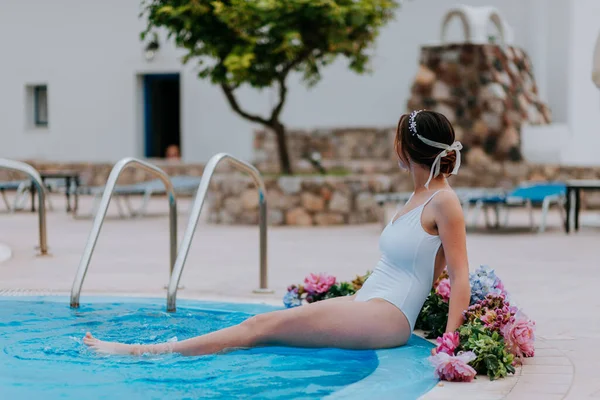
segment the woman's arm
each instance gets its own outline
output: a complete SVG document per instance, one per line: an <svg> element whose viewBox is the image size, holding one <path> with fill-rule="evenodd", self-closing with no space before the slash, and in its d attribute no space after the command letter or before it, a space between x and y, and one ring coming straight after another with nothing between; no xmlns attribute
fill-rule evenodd
<svg viewBox="0 0 600 400"><path fill-rule="evenodd" d="M455 194L450 192L444 192L439 195L435 205L435 219L445 255L451 287L448 321L445 332L453 332L463 324L463 313L469 306L471 290L469 280L469 271L466 247L466 231L463 212L459 201Z"/></svg>

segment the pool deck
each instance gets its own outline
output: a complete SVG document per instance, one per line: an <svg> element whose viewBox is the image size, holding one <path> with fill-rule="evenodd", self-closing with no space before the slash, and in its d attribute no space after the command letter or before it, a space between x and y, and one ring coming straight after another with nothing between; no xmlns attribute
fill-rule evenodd
<svg viewBox="0 0 600 400"><path fill-rule="evenodd" d="M536 321L537 331L536 357L528 360L515 376L493 382L481 377L471 384L441 383L422 398L428 400L457 398L466 399L573 399L600 398L600 381L596 376L600 358L600 317L600 296L595 295L598 285L593 277L597 272L600 229L584 228L577 234L566 235L560 227L559 217L552 212L549 232L541 234L527 232L523 229L500 233L477 231L468 234L469 263L472 269L483 263L494 267L515 301ZM277 293L266 295L251 294L258 284L258 233L256 227L235 227L213 226L201 223L197 231L181 282L185 288L178 293L179 298L262 302L278 305L288 284L299 282L310 272L327 272L345 280L373 268L378 258L377 242L381 227L377 225L328 228L273 228L269 230L269 284ZM75 219L65 214L61 196L53 196L55 211L48 213L48 240L51 256L37 257L34 247L37 243L37 213L0 214L0 295L67 294L70 290L92 223L90 219ZM108 294L164 297L168 274L168 225L165 199L153 199L150 208L151 216L139 219L118 219L112 208L102 230L82 292L81 303L86 301L86 295ZM189 200L183 199L180 203L179 236L181 240L186 224ZM516 211L511 218L515 225L526 226L527 216ZM90 210L89 199L83 199L82 210Z"/></svg>

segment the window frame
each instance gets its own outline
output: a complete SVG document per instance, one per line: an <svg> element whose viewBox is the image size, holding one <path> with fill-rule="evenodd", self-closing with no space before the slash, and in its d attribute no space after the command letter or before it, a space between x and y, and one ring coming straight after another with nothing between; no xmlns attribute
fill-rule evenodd
<svg viewBox="0 0 600 400"><path fill-rule="evenodd" d="M48 89L47 85L33 85L33 122L35 127L48 127L49 118L48 117ZM40 97L42 92L44 92L45 98L45 106L46 112L45 119L42 119L40 115Z"/></svg>

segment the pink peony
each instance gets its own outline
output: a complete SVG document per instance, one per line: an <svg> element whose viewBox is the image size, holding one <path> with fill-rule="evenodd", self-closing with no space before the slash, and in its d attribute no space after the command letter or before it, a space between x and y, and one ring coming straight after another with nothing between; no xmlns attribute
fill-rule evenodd
<svg viewBox="0 0 600 400"><path fill-rule="evenodd" d="M529 319L523 312L519 310L512 321L504 326L501 331L504 338L507 349L513 354L518 357L534 357L534 346L535 336L534 332L535 328L535 322Z"/></svg>
<svg viewBox="0 0 600 400"><path fill-rule="evenodd" d="M460 337L458 332L448 332L443 334L443 336L436 339L438 346L436 350L437 353L443 352L449 355L454 355L455 350L460 344Z"/></svg>
<svg viewBox="0 0 600 400"><path fill-rule="evenodd" d="M336 282L336 277L322 273L316 274L311 273L305 278L304 283L304 288L307 292L311 293L315 293L322 294L327 292Z"/></svg>
<svg viewBox="0 0 600 400"><path fill-rule="evenodd" d="M445 301L448 301L450 297L450 292L451 290L450 283L449 279L445 278L440 281L435 290L438 295Z"/></svg>
<svg viewBox="0 0 600 400"><path fill-rule="evenodd" d="M436 376L440 379L448 381L463 382L471 382L477 373L468 363L476 358L476 354L470 351L461 353L455 356L442 352L440 352L433 356L429 357L429 361L434 365Z"/></svg>

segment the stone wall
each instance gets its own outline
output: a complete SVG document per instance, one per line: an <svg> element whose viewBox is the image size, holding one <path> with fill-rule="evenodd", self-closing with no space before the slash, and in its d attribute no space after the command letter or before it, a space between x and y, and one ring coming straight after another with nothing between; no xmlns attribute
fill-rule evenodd
<svg viewBox="0 0 600 400"><path fill-rule="evenodd" d="M74 171L79 172L82 185L93 186L104 186L114 165L115 164L103 163L62 163L39 161L23 160L41 172L68 171ZM150 160L151 163L158 166L162 169L170 176L184 175L189 176L201 176L203 169L203 165L195 164L185 164L177 162L167 162L163 160ZM123 172L119 179L119 184L131 184L149 180L156 179L156 177L138 168L126 168ZM26 176L18 172L10 171L0 168L0 181L9 181L26 179Z"/></svg>
<svg viewBox="0 0 600 400"><path fill-rule="evenodd" d="M548 124L551 120L550 110L539 97L531 63L526 53L521 49L509 46L461 44L439 46L427 46L422 48L419 70L411 89L411 94L407 106L407 110L429 109L444 113L453 124L457 137L464 145L463 155L473 151L498 161L522 161L520 130L524 123L535 125ZM331 168L343 168L351 172L384 172L396 161L392 143L396 127L380 128L319 129L310 131L290 130L287 135L288 147L293 166L300 171L311 170L310 164L305 157L314 152L320 153L325 166ZM254 160L261 171L274 172L279 171L277 146L274 135L265 131L257 131L254 138Z"/></svg>
<svg viewBox="0 0 600 400"><path fill-rule="evenodd" d="M351 160L346 163L337 164L340 168L352 165L356 173L349 172L346 176L306 176L278 177L271 174L265 174L270 225L316 225L359 224L377 222L380 210L375 203L375 196L379 194L410 191L412 187L409 174L399 171L394 160L359 160L362 164L356 164L357 160ZM563 181L571 179L600 179L600 168L541 165L531 165L521 162L496 162L481 149L473 149L467 156L468 164L461 167L459 174L449 179L453 187L502 187L509 189L524 181ZM258 199L256 189L248 177L234 172L224 167L214 176L209 193L208 210L211 223L222 224L254 224L258 222ZM42 171L75 169L89 176L93 185L103 186L113 165L107 164L66 164L31 162L35 167ZM197 165L157 163L170 175L201 175L203 166ZM152 178L137 169L127 169L123 176L122 183L136 183ZM600 209L600 193L583 193L583 207L589 209ZM23 179L13 173L0 179L10 178Z"/></svg>
<svg viewBox="0 0 600 400"><path fill-rule="evenodd" d="M266 178L268 215L270 225L296 225L300 226L323 225L358 224L377 222L381 211L375 202L375 195L384 193L403 192L413 190L409 175L396 170L392 173L364 174L342 177L296 176L292 177ZM449 178L453 187L502 187L509 189L524 181L562 181L570 179L600 179L600 168L588 168L545 166L532 166L522 163L492 163L486 165L482 164L465 166L456 177ZM225 224L256 224L258 220L258 198L256 189L249 178L236 174L222 174L215 177L210 191L209 202L209 219L212 223ZM600 193L583 193L583 208L600 209ZM468 156L473 157L477 153L472 153Z"/></svg>
<svg viewBox="0 0 600 400"><path fill-rule="evenodd" d="M406 111L425 109L435 110L445 115L454 126L457 137L464 145L464 155L472 149L478 149L498 161L522 161L520 130L524 123L535 125L551 123L551 111L540 99L529 57L522 49L510 46L462 44L440 46L427 46L422 48L419 69L412 87ZM381 128L359 128L319 129L310 131L290 130L287 135L288 147L292 163L302 170L311 165L303 159L312 152L319 152L326 165L336 164L373 165L374 161L394 160L393 141L395 127ZM254 160L261 171L278 171L277 145L273 134L265 131L257 131L254 138Z"/></svg>
<svg viewBox="0 0 600 400"><path fill-rule="evenodd" d="M355 224L369 223L378 221L380 211L374 199L375 194L389 192L399 185L393 178L383 175L376 176L332 177L283 177L266 179L268 212L268 217L270 225L294 225L301 226ZM209 220L214 223L229 224L256 224L259 218L257 191L250 179L239 174L215 176L210 192L209 203Z"/></svg>
<svg viewBox="0 0 600 400"><path fill-rule="evenodd" d="M520 130L523 123L535 125L551 123L550 109L539 98L530 59L522 49L510 46L458 44L440 46L426 46L421 49L420 67L411 90L411 96L407 105L409 110L430 109L444 114L451 122L455 128L457 137L463 144L465 154L473 148L481 149L497 160L507 160L518 161L522 159L520 144Z"/></svg>
<svg viewBox="0 0 600 400"><path fill-rule="evenodd" d="M348 128L344 129L293 130L287 131L287 141L291 162L299 172L313 169L305 156L317 151L321 156L324 165L333 168L343 168L351 172L380 172L384 169L389 168L389 161L394 159L393 143L395 128ZM259 169L264 172L279 172L279 161L275 136L270 132L262 130L254 132L254 162Z"/></svg>

